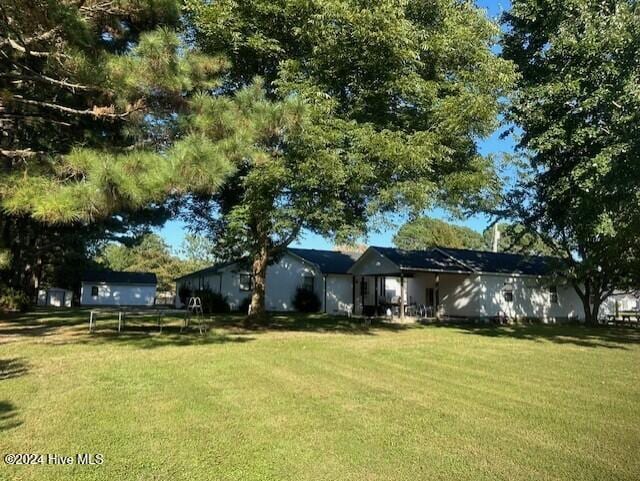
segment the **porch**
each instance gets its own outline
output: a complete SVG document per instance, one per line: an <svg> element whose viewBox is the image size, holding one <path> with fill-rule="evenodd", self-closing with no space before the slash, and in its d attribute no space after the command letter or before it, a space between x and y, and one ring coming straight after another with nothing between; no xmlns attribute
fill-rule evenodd
<svg viewBox="0 0 640 481"><path fill-rule="evenodd" d="M398 273L364 275L354 276L353 281L354 312L356 315L393 317L401 319L405 318L438 319L455 315L451 297L454 292L458 292L467 275L457 274L445 274L437 272L402 271Z"/></svg>

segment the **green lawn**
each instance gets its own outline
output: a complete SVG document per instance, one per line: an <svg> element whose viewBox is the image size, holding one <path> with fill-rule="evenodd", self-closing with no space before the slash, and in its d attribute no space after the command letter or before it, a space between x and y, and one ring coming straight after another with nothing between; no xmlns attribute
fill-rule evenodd
<svg viewBox="0 0 640 481"><path fill-rule="evenodd" d="M0 479L15 480L333 480L589 480L640 479L640 330L569 327L464 328L460 327L377 325L368 328L324 317L278 317L269 329L244 330L231 319L218 319L204 339L194 331L179 335L176 324L158 335L153 328L130 327L119 335L103 323L96 334L87 334L86 311L41 311L0 321L0 453L102 453L106 461L100 466L0 466Z"/></svg>

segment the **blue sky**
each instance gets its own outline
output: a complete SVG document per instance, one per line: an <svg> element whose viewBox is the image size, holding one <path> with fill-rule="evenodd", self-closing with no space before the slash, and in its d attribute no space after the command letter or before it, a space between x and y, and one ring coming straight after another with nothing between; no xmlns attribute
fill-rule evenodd
<svg viewBox="0 0 640 481"><path fill-rule="evenodd" d="M479 141L479 149L482 155L494 155L498 158L505 153L512 153L514 145L512 138L500 139L500 131L496 131L491 137ZM186 227L181 221L171 221L158 231L168 244L175 249L179 247L186 233ZM331 249L333 245L330 239L326 239L310 233L304 233L292 246L321 249ZM371 233L366 243L370 245L391 246L393 237L400 225L393 228L387 229L381 232ZM477 0L476 3L482 8L486 9L489 16L495 18L510 6L509 1L485 0ZM484 216L475 216L462 221L456 221L457 224L464 225L481 232L487 227L490 219ZM447 220L446 213L440 210L436 210L428 213L430 216Z"/></svg>

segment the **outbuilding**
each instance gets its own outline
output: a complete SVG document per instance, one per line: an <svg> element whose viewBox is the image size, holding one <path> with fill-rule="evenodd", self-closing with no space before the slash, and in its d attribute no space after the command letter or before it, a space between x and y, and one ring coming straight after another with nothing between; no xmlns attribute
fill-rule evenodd
<svg viewBox="0 0 640 481"><path fill-rule="evenodd" d="M62 288L51 287L38 290L37 304L38 306L57 307L72 307L73 291Z"/></svg>
<svg viewBox="0 0 640 481"><path fill-rule="evenodd" d="M80 301L83 306L152 306L155 302L157 282L157 278L154 273L142 272L124 272L104 270L87 272L82 276Z"/></svg>

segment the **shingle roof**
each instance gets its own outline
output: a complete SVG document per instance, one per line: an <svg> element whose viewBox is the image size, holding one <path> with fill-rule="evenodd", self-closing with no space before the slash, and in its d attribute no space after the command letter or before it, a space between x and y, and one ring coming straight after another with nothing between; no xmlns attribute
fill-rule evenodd
<svg viewBox="0 0 640 481"><path fill-rule="evenodd" d="M81 278L82 282L99 282L125 284L157 284L157 278L155 273L143 272L127 272L104 270L86 271Z"/></svg>
<svg viewBox="0 0 640 481"><path fill-rule="evenodd" d="M530 275L547 275L551 273L556 259L548 256L540 256L482 251L461 249L441 248L440 250L452 256L457 260L463 263L475 272L512 273Z"/></svg>
<svg viewBox="0 0 640 481"><path fill-rule="evenodd" d="M531 256L516 254L462 249L442 248L436 248L425 250L406 250L384 247L373 247L379 252L404 270L418 269L423 270L481 272L530 275L545 275L550 274L553 268L554 258L542 256Z"/></svg>
<svg viewBox="0 0 640 481"><path fill-rule="evenodd" d="M296 248L288 248L290 252L318 266L323 273L328 274L347 274L350 267L354 264L356 259L348 254L336 251Z"/></svg>
<svg viewBox="0 0 640 481"><path fill-rule="evenodd" d="M372 247L376 250L403 269L413 269L443 271L471 272L471 269L467 268L463 265L436 249L422 250L408 250L386 247Z"/></svg>
<svg viewBox="0 0 640 481"><path fill-rule="evenodd" d="M223 268L236 263L237 261L230 262L223 262L215 264L212 266L201 269L184 275L177 278L173 279L175 281L183 279L188 277L210 275L217 274Z"/></svg>

